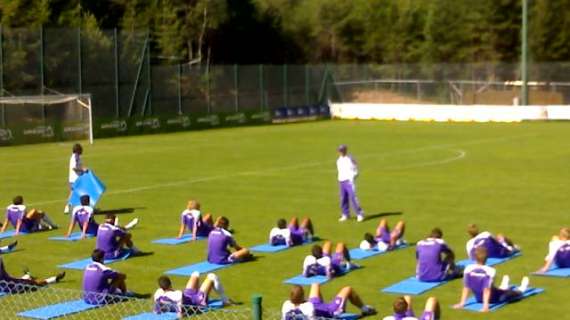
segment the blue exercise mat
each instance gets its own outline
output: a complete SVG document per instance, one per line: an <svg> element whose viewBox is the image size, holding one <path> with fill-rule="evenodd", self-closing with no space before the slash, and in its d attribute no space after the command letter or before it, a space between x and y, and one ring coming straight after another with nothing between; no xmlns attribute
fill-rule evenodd
<svg viewBox="0 0 570 320"><path fill-rule="evenodd" d="M143 313L123 318L123 320L177 320L178 318L176 313L170 312L158 314L150 312ZM223 307L223 304L221 300L211 300L208 304L208 308L204 308L200 307L201 312L206 312L210 310L219 309Z"/></svg>
<svg viewBox="0 0 570 320"><path fill-rule="evenodd" d="M334 319L349 320L355 320L360 318L360 315L355 314L351 313L342 313L342 314L335 316Z"/></svg>
<svg viewBox="0 0 570 320"><path fill-rule="evenodd" d="M72 206L76 206L81 205L80 200L81 195L89 195L90 199L90 206L94 207L106 189L105 185L101 182L99 178L90 170L80 175L76 180L73 185L73 191L71 196L69 202Z"/></svg>
<svg viewBox="0 0 570 320"><path fill-rule="evenodd" d="M492 304L491 303L489 307L489 311L494 311L512 302L519 301L531 296L539 294L545 291L544 289L538 288L528 288L521 297L507 302ZM475 297L471 296L465 303L464 308L466 310L479 312L483 308L483 304L476 301Z"/></svg>
<svg viewBox="0 0 570 320"><path fill-rule="evenodd" d="M312 243L320 239L317 237L312 237L314 238L310 241L305 241L300 245L293 246L281 245L272 245L268 243L257 245L250 248L251 251L253 252L272 253L282 251L287 249L301 246Z"/></svg>
<svg viewBox="0 0 570 320"><path fill-rule="evenodd" d="M70 235L70 237L60 236L51 237L47 238L50 240L61 241L77 241L81 240L81 238L82 232L75 232ZM93 236L94 235L88 234L86 234L86 238L92 238Z"/></svg>
<svg viewBox="0 0 570 320"><path fill-rule="evenodd" d="M320 275L316 276L308 277L303 276L305 275L299 275L288 279L283 282L287 284L300 285L310 285L314 283L324 284L325 283L337 277L342 276L352 271L361 268L359 267L354 267L349 270L350 271L345 271L338 275L330 279L328 277Z"/></svg>
<svg viewBox="0 0 570 320"><path fill-rule="evenodd" d="M415 277L411 277L402 281L383 289L382 288L382 292L389 293L411 295L419 295L425 292L442 285L449 281L433 282L424 282L419 280Z"/></svg>
<svg viewBox="0 0 570 320"><path fill-rule="evenodd" d="M358 260L365 259L370 257L387 253L392 251L401 249L405 248L409 246L407 243L403 243L402 245L396 246L394 250L387 251L387 250L382 251L377 249L377 248L369 250L365 250L358 248L349 249L351 250L349 252L351 259Z"/></svg>
<svg viewBox="0 0 570 320"><path fill-rule="evenodd" d="M100 307L100 305L95 305L86 303L83 299L79 299L46 306L22 312L18 313L17 316L38 319L51 319L60 317Z"/></svg>
<svg viewBox="0 0 570 320"><path fill-rule="evenodd" d="M486 265L491 266L498 265L513 259L522 255L520 252L516 252L516 253L508 257L504 258L488 258L486 264ZM471 264L477 263L473 260L469 259L465 259L457 262L456 261L456 265L460 266L465 267Z"/></svg>
<svg viewBox="0 0 570 320"><path fill-rule="evenodd" d="M194 271L201 273L206 273L210 272L231 266L232 264L213 264L206 261L198 263L178 268L167 271L166 274L169 275L190 276Z"/></svg>
<svg viewBox="0 0 570 320"><path fill-rule="evenodd" d="M547 271L543 273L541 272L534 272L533 275L541 276L554 277L562 277L562 278L566 277L570 277L570 268L562 268L554 267L552 268L551 268Z"/></svg>
<svg viewBox="0 0 570 320"><path fill-rule="evenodd" d="M9 237L14 237L16 232L15 230L9 230L2 233L0 233L0 239L11 238ZM19 235L25 235L28 233L22 232L20 232Z"/></svg>
<svg viewBox="0 0 570 320"><path fill-rule="evenodd" d="M7 293L0 291L0 297L3 297L1 296L7 295Z"/></svg>
<svg viewBox="0 0 570 320"><path fill-rule="evenodd" d="M153 239L152 243L167 245L177 245L193 241L192 239L192 235L190 234L184 234L180 239L176 238L165 238L154 240ZM199 237L198 235L197 240L203 240L208 238L206 237Z"/></svg>
<svg viewBox="0 0 570 320"><path fill-rule="evenodd" d="M92 260L91 258L87 258L85 259L84 259L72 262L66 264L58 265L58 268L68 269L79 270L84 270L91 262L92 264ZM116 262L125 260L131 256L132 252L131 250L123 250L123 251L119 257L115 259L105 259L103 263L107 265Z"/></svg>

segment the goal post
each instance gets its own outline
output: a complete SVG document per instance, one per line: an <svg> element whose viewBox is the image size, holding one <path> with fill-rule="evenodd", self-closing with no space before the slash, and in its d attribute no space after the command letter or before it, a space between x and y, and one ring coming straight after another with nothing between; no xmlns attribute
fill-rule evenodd
<svg viewBox="0 0 570 320"><path fill-rule="evenodd" d="M78 140L87 139L91 145L94 141L93 130L93 121L91 95L87 94L60 94L56 95L18 96L0 97L0 128L9 133L9 138L26 142L69 140Z"/></svg>

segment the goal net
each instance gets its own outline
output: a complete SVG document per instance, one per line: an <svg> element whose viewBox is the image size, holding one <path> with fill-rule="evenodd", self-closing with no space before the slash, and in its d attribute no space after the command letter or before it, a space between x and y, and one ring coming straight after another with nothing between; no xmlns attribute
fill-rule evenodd
<svg viewBox="0 0 570 320"><path fill-rule="evenodd" d="M0 105L1 111L0 126L4 131L4 135L10 134L10 138L26 141L39 140L47 141L70 140L83 140L87 139L93 144L93 126L91 102L91 96L87 94L78 94L76 95L56 95L0 97Z"/></svg>

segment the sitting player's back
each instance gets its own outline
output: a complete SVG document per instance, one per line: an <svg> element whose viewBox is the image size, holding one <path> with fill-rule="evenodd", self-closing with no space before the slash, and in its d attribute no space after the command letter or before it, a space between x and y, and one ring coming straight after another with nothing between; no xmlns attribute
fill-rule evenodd
<svg viewBox="0 0 570 320"><path fill-rule="evenodd" d="M222 228L216 228L211 231L208 237L208 262L218 264L224 264L228 263L228 258L230 255L230 251L227 249L234 244L233 236L226 230Z"/></svg>

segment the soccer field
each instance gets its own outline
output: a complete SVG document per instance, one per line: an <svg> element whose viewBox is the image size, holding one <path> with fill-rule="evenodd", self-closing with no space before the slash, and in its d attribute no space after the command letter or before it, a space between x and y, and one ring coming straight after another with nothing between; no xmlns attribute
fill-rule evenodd
<svg viewBox="0 0 570 320"><path fill-rule="evenodd" d="M119 215L122 224L137 216L142 220L133 231L135 244L142 250L153 252L151 256L133 258L110 266L127 274L129 289L143 293L154 293L157 278L166 270L205 260L205 241L177 246L152 245L151 240L177 234L180 213L189 199L199 199L203 212L228 216L239 245L251 246L265 242L270 229L279 217L308 216L313 219L319 238L346 242L350 248L357 246L365 232L373 232L383 212L391 225L401 219L407 222L406 241L413 243L423 238L436 225L443 229L445 238L460 259L465 258L466 225L475 222L483 229L507 234L522 247L523 256L498 266L497 280L506 273L514 283L542 265L550 237L568 223L569 203L570 124L565 122L504 124L480 124L344 121L324 121L312 123L250 127L98 140L92 146L84 145L83 161L108 187L98 206L103 210L132 208L135 212ZM87 257L94 247L94 239L70 243L47 241L48 236L65 234L69 217L62 214L67 192L67 168L72 143L60 143L0 148L0 203L7 206L15 195L22 194L28 206L43 209L61 226L60 230L18 237L20 250L2 256L9 272L19 275L22 268L29 267L34 275L43 277L57 271L56 265ZM253 293L263 294L263 307L277 314L290 289L282 281L301 272L303 258L311 248L305 246L273 254L260 254L256 261L230 267L218 272L229 296L248 305ZM453 281L414 299L416 312L420 311L428 295L440 298L444 319L548 319L568 317L569 280L532 276L531 286L545 288L546 292L484 316L451 308L459 299L462 281ZM365 267L323 285L324 296L329 299L341 286L352 285L383 316L390 313L394 295L381 293L380 289L415 274L415 252L414 247L359 261ZM371 218L362 223L337 221L339 214L335 163L337 146L344 142L359 163L358 194L364 209ZM55 287L81 289L82 272L68 270L66 279ZM187 279L173 276L175 287L181 288Z"/></svg>

